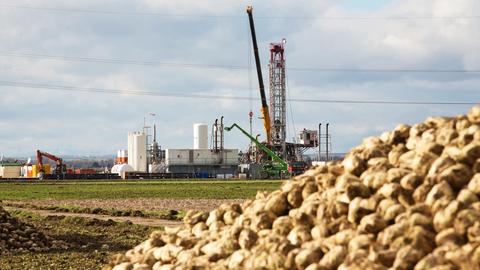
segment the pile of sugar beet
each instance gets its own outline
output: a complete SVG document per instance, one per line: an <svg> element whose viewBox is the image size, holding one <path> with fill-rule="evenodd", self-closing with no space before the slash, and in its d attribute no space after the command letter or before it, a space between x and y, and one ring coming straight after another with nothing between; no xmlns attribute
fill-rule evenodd
<svg viewBox="0 0 480 270"><path fill-rule="evenodd" d="M42 233L36 230L33 226L24 223L13 217L0 206L0 255L12 252L37 252L48 251L52 244L52 242Z"/></svg>
<svg viewBox="0 0 480 270"><path fill-rule="evenodd" d="M327 269L413 269L417 270L480 269L480 104L464 115L453 117L430 117L423 122L412 126L400 125L390 132L386 132L380 136L365 139L362 144L352 149L343 160L314 168L301 175L283 183L281 189L270 193L259 192L254 200L248 200L241 204L223 205L210 212L189 212L184 219L185 226L152 233L149 239L124 254L116 255L105 269L152 269L156 270L181 269L306 269L310 270Z"/></svg>

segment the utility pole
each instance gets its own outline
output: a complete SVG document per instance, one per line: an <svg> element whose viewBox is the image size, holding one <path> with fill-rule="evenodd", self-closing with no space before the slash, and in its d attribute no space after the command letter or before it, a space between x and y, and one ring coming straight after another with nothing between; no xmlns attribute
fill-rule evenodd
<svg viewBox="0 0 480 270"><path fill-rule="evenodd" d="M322 124L320 122L319 124L318 140L318 160L320 163L321 159L321 128Z"/></svg>

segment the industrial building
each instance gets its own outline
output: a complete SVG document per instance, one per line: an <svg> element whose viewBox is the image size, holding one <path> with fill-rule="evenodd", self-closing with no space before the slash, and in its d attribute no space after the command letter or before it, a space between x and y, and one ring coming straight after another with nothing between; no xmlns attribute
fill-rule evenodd
<svg viewBox="0 0 480 270"><path fill-rule="evenodd" d="M232 177L237 174L239 161L239 149L224 149L223 126L223 116L220 125L217 119L212 127L211 139L212 143L211 149L208 147L209 143L208 129L208 125L200 123L193 125L193 149L165 149L165 161L166 171L170 173L193 173L203 178L211 177L222 178L227 178Z"/></svg>
<svg viewBox="0 0 480 270"><path fill-rule="evenodd" d="M145 173L145 176L151 177L155 177L155 174L186 174L201 178L230 178L237 175L239 162L239 149L224 149L223 122L223 116L220 121L216 120L212 127L210 136L209 133L209 125L202 123L197 123L193 124L193 148L182 148L178 149L168 148L162 151L157 142L156 135L156 126L154 126L154 131L152 144L148 142L149 135L145 132L128 132L128 150L119 150L117 153L116 164L112 167L111 172L119 174L123 178L128 178L128 173ZM211 144L209 148L209 137Z"/></svg>
<svg viewBox="0 0 480 270"><path fill-rule="evenodd" d="M166 149L166 159L165 157L166 172L173 173L194 173L200 177L205 178L214 176L224 178L232 177L237 173L239 163L238 158L239 149L224 149L223 151L217 152L210 149Z"/></svg>
<svg viewBox="0 0 480 270"><path fill-rule="evenodd" d="M37 178L39 173L39 169L38 165L34 164L29 164L9 163L0 164L0 178ZM50 164L43 164L43 171L47 174L51 174L52 169Z"/></svg>
<svg viewBox="0 0 480 270"><path fill-rule="evenodd" d="M21 176L22 170L22 164L7 163L5 164L0 164L0 178L17 178Z"/></svg>
<svg viewBox="0 0 480 270"><path fill-rule="evenodd" d="M229 131L236 126L249 140L250 144L247 151L242 153L237 149L225 149L224 144L224 130L223 117L214 121L209 135L209 125L202 123L193 123L193 148L167 148L163 151L156 141L156 127L153 128L153 142L149 143L148 127L144 121L143 132L128 132L128 151L122 150L118 152L116 165L112 168L112 172L117 173L126 179L129 173L134 174L140 178L155 178L157 174L185 174L192 177L203 178L213 177L218 178L227 178L236 176L244 178L283 178L288 174L293 175L303 172L310 162L303 154L308 150L318 146L318 130L303 129L295 142L287 142L286 104L287 100L285 38L280 42L270 44L269 75L269 97L268 102L264 87L251 7L248 7L248 13L261 99L266 142L260 142L252 135L252 124L253 112L249 111L250 129L249 133L235 123L225 129Z"/></svg>

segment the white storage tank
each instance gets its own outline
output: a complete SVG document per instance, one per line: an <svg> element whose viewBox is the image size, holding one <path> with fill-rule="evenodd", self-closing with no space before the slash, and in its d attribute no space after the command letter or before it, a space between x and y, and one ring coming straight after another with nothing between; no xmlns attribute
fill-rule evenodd
<svg viewBox="0 0 480 270"><path fill-rule="evenodd" d="M133 167L127 164L117 164L113 166L111 170L111 173L115 173L120 175L118 176L122 176L122 173L127 172L132 172L134 171Z"/></svg>
<svg viewBox="0 0 480 270"><path fill-rule="evenodd" d="M194 149L208 149L208 125L206 124L201 123L197 123L193 125L194 137Z"/></svg>
<svg viewBox="0 0 480 270"><path fill-rule="evenodd" d="M145 133L139 132L132 132L128 134L128 164L133 167L134 170L138 172L147 172L147 137Z"/></svg>
<svg viewBox="0 0 480 270"><path fill-rule="evenodd" d="M112 173L118 174L122 179L125 179L126 177L126 173L128 172L132 172L134 171L133 167L128 164L117 164L112 167L111 172Z"/></svg>
<svg viewBox="0 0 480 270"><path fill-rule="evenodd" d="M124 164L128 163L128 159L127 150L118 150L117 153L116 164Z"/></svg>

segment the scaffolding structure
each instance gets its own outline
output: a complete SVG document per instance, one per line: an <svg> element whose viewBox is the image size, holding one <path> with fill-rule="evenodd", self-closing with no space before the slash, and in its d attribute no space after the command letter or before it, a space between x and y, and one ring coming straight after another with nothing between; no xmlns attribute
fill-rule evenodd
<svg viewBox="0 0 480 270"><path fill-rule="evenodd" d="M286 98L285 53L284 55L285 38L279 43L270 43L270 50L269 72L270 90L270 105L271 131L272 145L274 149L281 157L286 158Z"/></svg>

